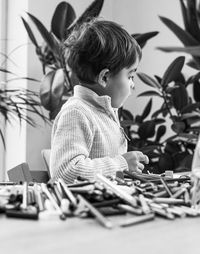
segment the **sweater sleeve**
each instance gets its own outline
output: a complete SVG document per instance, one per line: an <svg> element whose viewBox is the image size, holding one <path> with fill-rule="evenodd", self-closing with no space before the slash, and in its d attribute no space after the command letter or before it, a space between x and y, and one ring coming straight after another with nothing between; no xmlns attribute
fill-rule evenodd
<svg viewBox="0 0 200 254"><path fill-rule="evenodd" d="M105 175L112 175L118 170L123 170L128 168L127 162L122 155L118 155L112 158L108 156L100 158L90 159L89 156L93 141L94 133L94 127L91 122L85 114L79 110L74 108L69 111L67 109L62 112L53 129L52 140L51 154L50 161L50 169L53 179L63 178L66 183L70 183L74 181L79 175L88 179L94 179L96 174L99 173Z"/></svg>

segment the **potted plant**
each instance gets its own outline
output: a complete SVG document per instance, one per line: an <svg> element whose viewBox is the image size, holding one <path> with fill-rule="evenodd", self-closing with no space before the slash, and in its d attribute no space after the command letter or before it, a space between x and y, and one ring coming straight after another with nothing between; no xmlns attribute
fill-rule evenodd
<svg viewBox="0 0 200 254"><path fill-rule="evenodd" d="M37 80L31 78L25 77L18 77L17 75L1 66L0 71L2 73L6 73L10 78L5 81L0 81L0 116L2 120L2 123L4 119L8 123L12 124L14 120L18 120L21 126L21 121L25 121L29 124L35 127L36 125L33 119L26 114L26 111L29 111L38 115L45 121L49 120L43 115L40 102L38 99L38 94L28 89L12 87L11 83L15 80L21 79L25 79L35 81ZM3 143L4 148L6 148L6 145L4 137L3 130L2 126L0 126L0 138ZM7 86L9 83L9 89Z"/></svg>
<svg viewBox="0 0 200 254"><path fill-rule="evenodd" d="M199 78L199 74L185 79L181 71L184 64L185 58L181 56L175 59L169 66L162 77L151 77L143 73L138 73L138 76L150 89L138 95L139 96L145 96L149 97L156 96L163 100L161 107L155 111L151 113L152 103L152 99L149 100L141 115L134 116L129 112L122 113L122 124L130 138L129 145L129 150L141 150L150 157L150 163L146 170L155 173L162 173L166 170L172 170L176 172L183 171L189 171L191 168L193 154L200 129L200 102L196 102L189 93L188 88L194 81L194 80ZM168 125L171 129L172 134L164 139ZM150 119L146 118L151 115Z"/></svg>
<svg viewBox="0 0 200 254"><path fill-rule="evenodd" d="M147 85L151 88L138 96L146 96L150 97L155 96L162 98L163 102L160 108L154 112L151 112L152 104L151 98L144 109L143 113L134 117L130 112L124 112L121 117L122 123L125 127L127 132L130 137L129 146L129 150L136 150L140 149L150 157L150 161L149 170L156 173L161 173L168 169L176 171L187 171L191 170L191 165L195 147L200 129L200 84L199 80L200 76L200 26L200 10L196 0L180 0L180 4L184 22L184 29L179 26L169 19L165 17L160 17L161 20L180 40L185 47L158 47L158 49L167 52L181 52L190 54L193 58L186 64L197 70L197 73L186 79L181 71L185 60L184 57L179 57L173 61L167 69L162 77L155 76L151 77L143 73L138 74L139 78ZM171 135L164 139L167 127L170 128ZM146 120L149 115L150 120ZM193 93L189 92L189 88ZM136 126L136 130L132 127Z"/></svg>

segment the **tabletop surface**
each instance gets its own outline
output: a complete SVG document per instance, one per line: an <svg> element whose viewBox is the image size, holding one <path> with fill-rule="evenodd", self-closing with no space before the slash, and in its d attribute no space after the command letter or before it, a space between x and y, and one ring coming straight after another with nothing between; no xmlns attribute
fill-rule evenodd
<svg viewBox="0 0 200 254"><path fill-rule="evenodd" d="M17 219L6 218L2 215L0 218L0 252L9 254L12 253L31 253L41 253L45 254L58 253L67 253L71 254L76 253L93 253L97 254L108 253L137 253L153 254L160 253L165 254L182 253L180 254L191 253L200 253L200 217L192 218L178 218L172 221L156 217L155 220L136 225L123 228L118 227L111 229L106 229L99 225L97 221L92 219L69 218L65 221L62 221L56 217L43 219L36 221ZM110 220L116 220L115 215Z"/></svg>

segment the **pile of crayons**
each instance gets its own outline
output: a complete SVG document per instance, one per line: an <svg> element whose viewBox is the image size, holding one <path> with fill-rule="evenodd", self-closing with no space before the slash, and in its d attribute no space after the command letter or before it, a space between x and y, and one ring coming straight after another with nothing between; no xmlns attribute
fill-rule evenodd
<svg viewBox="0 0 200 254"><path fill-rule="evenodd" d="M107 228L112 228L118 226L124 227L155 219L156 215L173 221L176 217L195 216L200 216L199 195L197 192L200 188L199 180L194 181L191 177L187 176L176 178L166 175L162 176L158 175L131 173L126 171L124 172L117 172L115 177L107 178L99 174L95 181L79 178L72 184L65 184L63 180L59 178L57 182L41 183L29 183L25 182L21 184L7 183L0 183L0 213L4 214L8 217L31 219L37 220L46 216L53 215L59 216L63 220L67 219L74 216L82 218L89 217L93 217L103 226ZM123 215L117 225L109 218L114 215ZM127 217L127 214L132 215Z"/></svg>

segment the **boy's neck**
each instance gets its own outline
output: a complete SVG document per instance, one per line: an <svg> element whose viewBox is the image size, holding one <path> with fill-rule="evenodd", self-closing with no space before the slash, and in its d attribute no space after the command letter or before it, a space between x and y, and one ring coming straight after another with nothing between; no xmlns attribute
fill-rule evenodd
<svg viewBox="0 0 200 254"><path fill-rule="evenodd" d="M102 96L106 95L105 92L104 92L102 87L97 83L91 84L85 83L81 83L80 85L89 89L96 93L97 95Z"/></svg>

